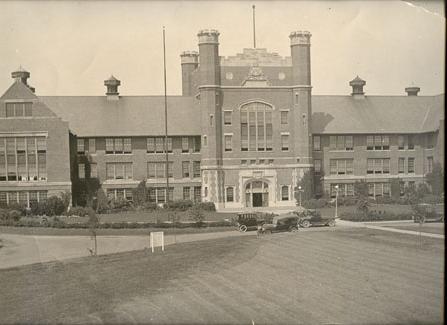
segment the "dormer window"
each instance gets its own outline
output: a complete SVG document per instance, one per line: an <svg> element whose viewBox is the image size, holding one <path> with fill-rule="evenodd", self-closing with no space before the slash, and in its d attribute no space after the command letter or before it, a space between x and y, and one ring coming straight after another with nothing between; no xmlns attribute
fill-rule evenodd
<svg viewBox="0 0 447 325"><path fill-rule="evenodd" d="M7 118L11 117L15 117L32 116L32 103L30 102L16 102L14 103L6 103L6 116Z"/></svg>

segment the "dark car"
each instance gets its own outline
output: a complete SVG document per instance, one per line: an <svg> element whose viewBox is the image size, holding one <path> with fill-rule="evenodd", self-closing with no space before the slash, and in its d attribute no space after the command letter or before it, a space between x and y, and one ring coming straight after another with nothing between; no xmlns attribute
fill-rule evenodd
<svg viewBox="0 0 447 325"><path fill-rule="evenodd" d="M336 224L335 217L329 216L322 216L320 212L316 210L312 209L305 209L307 210L300 211L296 211L295 213L299 218L298 222L300 227L307 228L311 226L327 226L334 227Z"/></svg>
<svg viewBox="0 0 447 325"><path fill-rule="evenodd" d="M414 222L422 223L427 222L444 222L444 204L430 204L422 203L417 205L412 208L414 213L413 218Z"/></svg>
<svg viewBox="0 0 447 325"><path fill-rule="evenodd" d="M287 231L291 231L293 232L298 231L299 228L297 215L293 213L282 214L274 217L271 223L264 223L260 228L260 233L268 234L274 232Z"/></svg>
<svg viewBox="0 0 447 325"><path fill-rule="evenodd" d="M244 232L252 230L256 230L264 223L269 219L269 215L264 214L266 213L252 212L246 212L242 213L237 213L236 225L239 231ZM272 218L271 215L270 218Z"/></svg>

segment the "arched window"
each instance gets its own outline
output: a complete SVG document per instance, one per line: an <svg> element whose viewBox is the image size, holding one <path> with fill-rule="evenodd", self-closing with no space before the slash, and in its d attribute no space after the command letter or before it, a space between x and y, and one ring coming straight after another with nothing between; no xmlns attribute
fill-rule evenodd
<svg viewBox="0 0 447 325"><path fill-rule="evenodd" d="M261 102L252 102L242 106L240 110L241 130L241 151L272 151L273 143L272 111L273 110L271 106Z"/></svg>
<svg viewBox="0 0 447 325"><path fill-rule="evenodd" d="M289 190L288 186L285 185L281 187L281 200L284 201L288 201L289 199Z"/></svg>

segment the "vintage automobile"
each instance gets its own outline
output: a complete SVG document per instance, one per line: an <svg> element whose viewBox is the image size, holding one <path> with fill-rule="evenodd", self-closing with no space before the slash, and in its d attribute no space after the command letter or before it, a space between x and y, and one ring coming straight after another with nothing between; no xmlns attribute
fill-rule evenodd
<svg viewBox="0 0 447 325"><path fill-rule="evenodd" d="M270 219L274 217L273 216L268 214L256 212L242 212L244 213L239 213L237 214L236 225L238 229L240 232L244 232L252 230L258 230L260 226Z"/></svg>
<svg viewBox="0 0 447 325"><path fill-rule="evenodd" d="M420 223L429 222L444 222L444 204L433 204L421 203L413 206L413 213L414 211L413 218L414 222Z"/></svg>
<svg viewBox="0 0 447 325"><path fill-rule="evenodd" d="M293 213L286 213L273 217L272 223L264 223L260 228L260 233L265 234L269 234L273 232L288 231L296 232L299 229L298 220L299 219L297 215Z"/></svg>
<svg viewBox="0 0 447 325"><path fill-rule="evenodd" d="M329 216L322 216L320 212L314 209L307 209L303 211L295 211L295 213L298 217L298 225L304 228L307 228L311 226L327 226L334 227L336 224L335 217Z"/></svg>

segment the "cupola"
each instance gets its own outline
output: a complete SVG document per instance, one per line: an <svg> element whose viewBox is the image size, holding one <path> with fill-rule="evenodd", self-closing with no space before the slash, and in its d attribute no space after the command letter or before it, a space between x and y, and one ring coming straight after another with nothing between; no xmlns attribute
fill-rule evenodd
<svg viewBox="0 0 447 325"><path fill-rule="evenodd" d="M352 92L351 95L355 98L364 98L364 93L363 88L366 83L366 81L362 80L357 74L356 78L355 78L349 82L349 84L352 88Z"/></svg>
<svg viewBox="0 0 447 325"><path fill-rule="evenodd" d="M28 85L27 80L30 76L30 72L26 71L21 65L17 70L11 73L12 78L17 82L20 82L27 86L32 92L35 92L35 88Z"/></svg>
<svg viewBox="0 0 447 325"><path fill-rule="evenodd" d="M405 92L406 92L408 96L418 96L419 90L420 92L420 87L412 86L411 87L407 87L405 88Z"/></svg>
<svg viewBox="0 0 447 325"><path fill-rule="evenodd" d="M121 82L112 75L110 75L112 76L108 79L104 81L104 84L107 88L107 93L106 91L107 99L110 100L118 100L119 98L118 86L120 86Z"/></svg>

